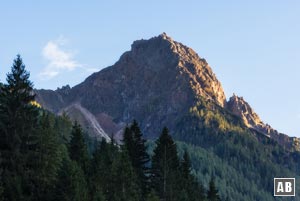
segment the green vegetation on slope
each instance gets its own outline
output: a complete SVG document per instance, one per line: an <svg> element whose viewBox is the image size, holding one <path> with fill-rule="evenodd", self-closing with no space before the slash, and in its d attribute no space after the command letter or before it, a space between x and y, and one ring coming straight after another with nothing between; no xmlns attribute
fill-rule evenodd
<svg viewBox="0 0 300 201"><path fill-rule="evenodd" d="M184 154L183 161L178 157L176 145L165 127L156 144L151 162L142 134L136 122L126 129L123 146L116 145L113 140L109 145L104 140L96 146L93 156L89 155L83 131L80 125L76 122L72 125L66 116L57 117L33 104L34 96L32 92L34 86L29 80L29 73L27 72L20 56L17 56L12 67L11 73L8 74L7 83L1 86L0 95L0 174L1 178L0 189L1 200L17 201L22 200L42 200L79 201L96 200L120 201L163 200L167 201L202 200L206 197L202 187L191 173L191 168L188 153ZM215 193L214 198L219 196Z"/></svg>
<svg viewBox="0 0 300 201"><path fill-rule="evenodd" d="M285 150L275 142L268 138L248 129L244 126L239 118L209 101L202 101L196 104L184 118L178 121L175 137L178 140L185 143L179 143L179 148L183 146L190 151L193 164L194 171L198 178L208 184L208 179L211 175L215 176L217 182L220 186L220 193L224 196L234 200L273 200L273 177L299 177L299 152L290 152Z"/></svg>
<svg viewBox="0 0 300 201"><path fill-rule="evenodd" d="M109 144L104 141L98 143L86 138L79 124L71 122L69 118L65 115L58 117L32 104L34 97L32 93L33 86L29 79L29 75L19 55L15 60L12 69L7 78L7 84L1 85L0 96L0 200L76 200L80 201L91 200L125 201L145 200L149 201L164 200L168 201L219 200L219 197L228 200L274 200L273 193L273 177L299 177L299 153L286 151L271 140L247 129L239 118L235 116L211 102L202 100L196 104L184 118L178 119L175 137L178 141L176 145L166 127L155 143L146 143L136 121L125 129L124 145L117 146L113 141ZM299 199L299 191L297 195L294 200Z"/></svg>

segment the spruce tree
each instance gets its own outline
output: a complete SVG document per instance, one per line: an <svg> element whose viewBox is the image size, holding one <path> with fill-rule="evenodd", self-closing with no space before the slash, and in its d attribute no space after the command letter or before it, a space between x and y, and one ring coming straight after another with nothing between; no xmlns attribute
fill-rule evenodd
<svg viewBox="0 0 300 201"><path fill-rule="evenodd" d="M180 190L179 187L179 159L177 155L177 150L176 145L173 140L169 133L167 128L164 128L159 138L156 142L156 147L154 150L154 154L152 158L152 177L151 179L153 188L155 189L161 199L168 201L175 200Z"/></svg>
<svg viewBox="0 0 300 201"><path fill-rule="evenodd" d="M192 175L190 175L191 169L191 163L190 158L187 152L188 151L185 151L183 157L183 161L181 163L181 173L184 178L188 178Z"/></svg>
<svg viewBox="0 0 300 201"><path fill-rule="evenodd" d="M2 176L2 172L3 170L1 164L2 159L1 156L1 151L0 154L0 201L3 201L4 200L3 195L3 189L4 191L2 182L3 181Z"/></svg>
<svg viewBox="0 0 300 201"><path fill-rule="evenodd" d="M103 196L104 198L110 194L111 189L110 188L114 185L110 184L112 183L112 172L111 172L113 160L112 157L113 154L111 149L111 145L107 143L105 139L102 139L101 143L98 143L98 145L93 155L93 157L91 161L90 182L91 182L90 187L90 192L93 200L98 199L99 195Z"/></svg>
<svg viewBox="0 0 300 201"><path fill-rule="evenodd" d="M187 151L185 151L183 157L183 159L180 165L180 179L181 177L180 186L181 191L180 195L180 199L182 200L197 201L205 200L205 192L203 186L197 182L197 180L193 174L192 176L191 169L192 169L191 164L190 158Z"/></svg>
<svg viewBox="0 0 300 201"><path fill-rule="evenodd" d="M29 73L25 70L25 66L22 61L20 55L18 55L14 62L10 73L7 74L7 84L5 84L1 87L0 100L0 121L1 139L0 148L3 152L3 156L5 159L8 151L10 156L13 154L17 154L21 151L27 151L32 143L29 143L30 135L34 129L37 124L37 118L38 114L36 109L29 103L34 100L34 95L32 94L33 86L32 82L29 79Z"/></svg>
<svg viewBox="0 0 300 201"><path fill-rule="evenodd" d="M88 189L84 173L81 168L76 162L67 158L65 159L64 160L63 165L60 170L56 187L55 194L53 198L53 200L67 201L87 201L88 199Z"/></svg>
<svg viewBox="0 0 300 201"><path fill-rule="evenodd" d="M131 127L126 126L124 130L123 139L123 143L124 143L123 145L125 149L127 149L128 154L133 164L134 157L132 157L136 154L134 154L135 150L133 149L135 149L134 144L133 134L130 128Z"/></svg>
<svg viewBox="0 0 300 201"><path fill-rule="evenodd" d="M139 201L141 196L141 192L140 187L137 182L137 178L134 170L130 162L127 152L125 150L121 152L120 152L113 162L112 167L112 180L111 193L109 197L108 196L108 200L115 201L128 201L126 200L135 201Z"/></svg>
<svg viewBox="0 0 300 201"><path fill-rule="evenodd" d="M50 199L52 193L53 187L56 181L58 172L60 168L62 161L62 157L60 151L60 146L58 136L54 128L54 116L43 110L39 120L38 139L37 148L35 153L31 159L32 162L35 166L35 173L33 176L37 185L36 191L34 197L38 200L45 200L45 201Z"/></svg>
<svg viewBox="0 0 300 201"><path fill-rule="evenodd" d="M32 163L30 164L29 158L33 156L37 146L37 134L36 130L38 126L37 122L38 118L38 109L30 104L34 100L33 85L29 78L30 74L26 70L20 55L17 55L17 57L12 65L11 72L7 74L6 84L2 85L0 95L0 150L3 158L2 165L4 167L2 177L3 177L4 197L8 200L15 200L30 199L36 187L36 185L31 177L35 171Z"/></svg>
<svg viewBox="0 0 300 201"><path fill-rule="evenodd" d="M71 134L71 139L69 147L70 158L71 158L74 162L75 160L85 173L86 174L88 173L89 163L89 158L87 150L87 146L86 146L83 134L83 131L80 125L76 120L73 125L72 131Z"/></svg>
<svg viewBox="0 0 300 201"><path fill-rule="evenodd" d="M210 201L220 201L220 197L218 193L218 191L215 185L214 180L212 177L209 183L209 190L207 192L207 199Z"/></svg>
<svg viewBox="0 0 300 201"><path fill-rule="evenodd" d="M139 184L142 188L142 193L144 198L148 192L149 188L149 171L148 164L150 160L150 158L147 152L147 148L145 144L146 140L145 140L136 120L134 120L131 126L126 128L125 127L123 143L124 141L124 148L126 149L135 172L136 173Z"/></svg>

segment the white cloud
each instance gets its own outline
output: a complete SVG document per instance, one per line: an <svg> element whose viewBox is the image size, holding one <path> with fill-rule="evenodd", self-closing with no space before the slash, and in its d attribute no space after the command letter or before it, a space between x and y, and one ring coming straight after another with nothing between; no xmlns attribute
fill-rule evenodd
<svg viewBox="0 0 300 201"><path fill-rule="evenodd" d="M44 80L48 80L66 71L71 71L79 67L79 68L83 68L83 65L77 62L74 58L74 52L64 50L64 47L67 41L64 37L60 37L56 40L51 40L47 42L42 51L42 55L44 59L48 62L47 66L40 72L40 78Z"/></svg>

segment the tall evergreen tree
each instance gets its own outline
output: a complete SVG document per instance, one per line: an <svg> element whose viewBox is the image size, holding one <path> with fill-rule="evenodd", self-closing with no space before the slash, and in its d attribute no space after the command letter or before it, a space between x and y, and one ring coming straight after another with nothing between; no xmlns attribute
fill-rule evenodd
<svg viewBox="0 0 300 201"><path fill-rule="evenodd" d="M36 130L38 126L37 122L38 116L38 112L37 108L30 104L34 100L33 89L33 85L29 78L30 74L26 70L20 55L17 55L17 57L14 61L11 72L7 74L7 83L1 87L0 100L0 149L3 157L2 166L4 167L2 177L3 175L4 195L8 200L18 200L27 199L31 196L35 185L30 176L33 174L34 170L28 159L35 152L37 144L37 135Z"/></svg>
<svg viewBox="0 0 300 201"><path fill-rule="evenodd" d="M181 177L180 186L181 191L180 195L182 200L197 201L205 200L205 192L203 186L199 184L194 175L191 174L191 168L192 170L190 158L187 152L188 151L184 151L183 159L180 165L180 179Z"/></svg>
<svg viewBox="0 0 300 201"><path fill-rule="evenodd" d="M164 128L159 138L156 142L156 147L154 150L154 154L152 158L152 179L151 177L153 187L156 191L161 199L167 201L176 200L176 198L180 189L178 184L179 174L179 159L177 155L177 150L176 145L173 140L169 133L167 128Z"/></svg>
<svg viewBox="0 0 300 201"><path fill-rule="evenodd" d="M54 127L56 131L58 134L60 143L62 144L66 144L71 141L72 126L72 122L70 118L69 118L65 112L63 112L62 115L55 118L55 125Z"/></svg>
<svg viewBox="0 0 300 201"><path fill-rule="evenodd" d="M78 164L78 163L69 159L64 159L63 165L61 169L60 170L56 187L55 196L54 194L53 200L68 201L87 201L88 199L88 189L84 174L81 168Z"/></svg>
<svg viewBox="0 0 300 201"><path fill-rule="evenodd" d="M50 199L52 193L53 187L56 181L58 172L61 166L62 158L60 151L60 146L58 136L54 128L55 123L54 116L49 114L48 112L43 111L39 119L38 140L36 152L31 159L32 162L35 166L35 172L33 176L37 185L34 197L38 200L43 200L45 201Z"/></svg>
<svg viewBox="0 0 300 201"><path fill-rule="evenodd" d="M86 146L83 134L83 131L80 125L77 121L75 121L72 130L71 135L71 139L69 147L70 158L74 161L76 161L78 164L86 174L88 173L89 163L89 158L87 150L87 146Z"/></svg>
<svg viewBox="0 0 300 201"><path fill-rule="evenodd" d="M0 201L3 201L4 200L3 195L3 189L4 191L2 182L3 181L2 176L2 171L3 171L1 163L2 160L1 153L0 151Z"/></svg>
<svg viewBox="0 0 300 201"><path fill-rule="evenodd" d="M214 180L212 177L209 183L209 190L207 192L207 199L210 201L219 201L221 200L219 195L218 192L218 191L215 185Z"/></svg>
<svg viewBox="0 0 300 201"><path fill-rule="evenodd" d="M181 163L181 173L184 178L188 178L192 175L190 175L191 167L191 163L190 158L187 152L188 151L185 151L183 157L183 161Z"/></svg>
<svg viewBox="0 0 300 201"><path fill-rule="evenodd" d="M128 154L135 172L136 173L139 184L142 188L143 199L144 198L148 192L149 188L149 170L148 166L149 164L150 158L147 152L147 148L145 144L146 140L145 140L136 120L135 119L130 127L126 127L124 133L124 146Z"/></svg>
<svg viewBox="0 0 300 201"><path fill-rule="evenodd" d="M116 157L112 165L112 179L111 194L108 198L108 200L115 201L139 201L141 196L140 189L140 187L137 182L137 178L134 170L131 164L128 156L127 151L124 150L118 154L118 157Z"/></svg>
<svg viewBox="0 0 300 201"><path fill-rule="evenodd" d="M98 144L92 158L91 163L90 179L91 185L90 183L90 188L92 199L96 200L99 196L100 195L104 197L109 197L111 190L112 185L113 187L112 180L112 171L111 173L113 160L112 154L113 155L117 154L112 152L114 151L111 149L111 145L107 143L105 139L102 139L101 143Z"/></svg>

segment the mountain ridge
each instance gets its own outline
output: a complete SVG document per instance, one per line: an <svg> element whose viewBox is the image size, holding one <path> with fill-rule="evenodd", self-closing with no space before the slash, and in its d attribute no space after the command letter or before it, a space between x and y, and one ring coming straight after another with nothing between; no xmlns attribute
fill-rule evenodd
<svg viewBox="0 0 300 201"><path fill-rule="evenodd" d="M221 84L216 77L206 60L198 56L196 52L190 48L180 43L175 41L165 33L147 40L136 40L131 46L131 50L124 53L115 64L91 75L83 82L73 87L64 87L55 91L37 90L37 100L44 107L56 113L62 110L69 105L75 102L92 113L95 117L103 115L111 118L115 125L125 125L135 119L141 120L141 126L146 135L151 138L156 137L161 127L168 126L171 131L176 127L176 121L180 119L182 115L188 114L190 109L202 98L228 110L242 119L244 124L248 127L254 129L275 140L281 145L292 149L299 150L299 144L295 143L295 148L293 140L298 142L298 138L293 138L279 133L267 125L263 124L256 113L250 112L247 116L245 112L252 111L252 109L248 103L238 97L231 97L227 102L225 94ZM115 132L120 133L121 127L119 131L115 130Z"/></svg>
<svg viewBox="0 0 300 201"><path fill-rule="evenodd" d="M240 97L234 94L232 95L228 101L226 105L226 108L233 113L241 118L247 127L251 128L263 134L269 138L273 139L279 143L282 146L289 149L293 149L296 151L300 151L299 140L299 138L290 136L287 135L279 132L268 124L266 124L262 121L258 115L251 107L248 102L245 101L243 97Z"/></svg>

